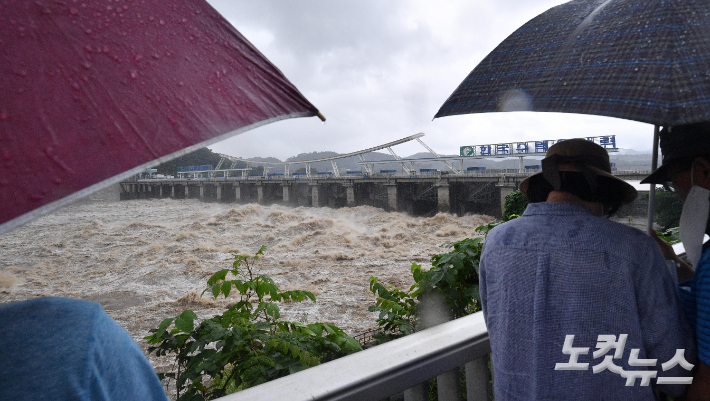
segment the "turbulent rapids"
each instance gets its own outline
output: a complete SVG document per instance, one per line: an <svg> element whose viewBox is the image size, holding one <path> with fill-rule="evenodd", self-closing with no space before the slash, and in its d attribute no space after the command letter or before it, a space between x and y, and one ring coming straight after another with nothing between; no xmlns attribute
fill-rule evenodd
<svg viewBox="0 0 710 401"><path fill-rule="evenodd" d="M59 296L96 301L145 348L143 337L163 319L174 316L185 309L192 309L203 319L227 307L231 300L213 300L211 295L199 296L212 272L231 266L232 253L252 254L265 244L268 248L260 264L262 274L270 275L281 289L305 289L317 295L317 302L290 303L280 306L286 319L331 322L353 335L375 325L376 315L366 310L375 299L368 289L368 277L377 275L384 284L405 288L413 284L409 267L413 261L427 266L431 256L444 250L438 246L444 242L475 236L474 228L491 220L488 216L456 216L441 214L427 218L387 212L370 206L338 209L201 203L197 200L156 200L113 202L81 202L57 211L2 236L0 243L0 302L18 301L40 296ZM168 362L151 357L151 362L158 369Z"/></svg>

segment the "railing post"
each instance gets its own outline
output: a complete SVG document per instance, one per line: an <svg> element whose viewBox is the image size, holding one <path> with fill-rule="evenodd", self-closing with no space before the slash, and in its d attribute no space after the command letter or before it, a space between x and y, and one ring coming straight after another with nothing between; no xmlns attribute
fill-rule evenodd
<svg viewBox="0 0 710 401"><path fill-rule="evenodd" d="M461 393L458 367L455 369L437 376L437 392L439 401L461 401Z"/></svg>
<svg viewBox="0 0 710 401"><path fill-rule="evenodd" d="M467 363L466 363L465 368L467 401L489 401L489 373L488 366L489 356L487 355Z"/></svg>
<svg viewBox="0 0 710 401"><path fill-rule="evenodd" d="M404 401L428 401L428 387L429 381L420 383L404 391Z"/></svg>

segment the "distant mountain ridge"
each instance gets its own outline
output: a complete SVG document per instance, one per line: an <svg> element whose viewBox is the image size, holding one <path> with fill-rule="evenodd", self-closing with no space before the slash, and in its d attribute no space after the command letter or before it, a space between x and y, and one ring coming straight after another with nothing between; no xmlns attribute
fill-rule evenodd
<svg viewBox="0 0 710 401"><path fill-rule="evenodd" d="M620 170L649 170L651 166L651 154L635 151L631 149L624 149L622 153L610 153L610 161ZM519 167L518 157L503 159L464 159L464 169L471 167L485 167L489 169L515 169ZM354 156L336 160L338 170L342 172L363 170L360 159ZM328 151L304 153L285 159L289 162L295 162L330 157L340 155L336 152ZM365 161L376 161L391 160L394 158L389 154L378 152L372 152L364 155ZM441 170L449 170L441 161L416 162L416 168L437 168ZM399 163L389 163L385 164L376 164L374 170L392 170L403 171ZM311 163L311 167L321 171L332 171L332 165L329 161ZM420 152L401 158L406 159L413 159L434 158L435 156L428 152ZM541 156L524 157L524 166L540 165ZM274 158L252 158L251 160L278 161ZM458 162L453 162L455 168L459 168ZM460 155L440 155L456 157Z"/></svg>

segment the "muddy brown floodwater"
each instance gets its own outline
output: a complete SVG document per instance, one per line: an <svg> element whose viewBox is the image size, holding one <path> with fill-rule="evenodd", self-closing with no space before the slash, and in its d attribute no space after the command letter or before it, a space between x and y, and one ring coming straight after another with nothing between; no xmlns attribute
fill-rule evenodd
<svg viewBox="0 0 710 401"><path fill-rule="evenodd" d="M280 305L285 319L330 322L355 335L375 325L376 314L366 311L374 299L368 288L368 277L377 275L383 283L404 289L413 284L410 268L413 261L429 267L429 257L444 250L438 246L445 242L475 236L474 228L491 220L488 216L456 216L441 214L427 218L388 212L369 206L338 209L204 203L194 200L153 199L116 202L84 202L71 205L10 232L0 237L0 304L42 296L57 296L98 301L111 317L127 330L146 352L146 343L142 338L164 318L173 317L186 309L193 309L200 318L208 318L226 309L231 300L212 300L212 296L198 297L212 273L231 266L232 253L252 254L265 244L268 249L258 266L283 289L304 289L316 294L317 302L289 303ZM167 371L170 360L149 356L156 371Z"/></svg>

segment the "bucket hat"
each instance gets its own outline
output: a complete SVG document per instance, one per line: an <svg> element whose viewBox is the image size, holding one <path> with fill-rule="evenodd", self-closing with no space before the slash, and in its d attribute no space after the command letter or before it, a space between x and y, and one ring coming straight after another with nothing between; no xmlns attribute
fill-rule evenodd
<svg viewBox="0 0 710 401"><path fill-rule="evenodd" d="M532 202L544 201L551 190L561 190L561 180L559 172L567 171L580 172L594 190L602 189L614 199L622 204L632 203L637 198L637 191L633 186L623 180L612 175L608 152L602 147L585 139L570 139L561 141L550 147L546 153L546 157L542 161L542 171L531 176L522 181L519 186L520 191ZM546 188L545 193L540 194L540 188ZM531 193L535 191L536 195L531 197Z"/></svg>

